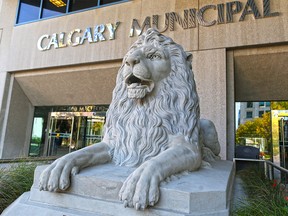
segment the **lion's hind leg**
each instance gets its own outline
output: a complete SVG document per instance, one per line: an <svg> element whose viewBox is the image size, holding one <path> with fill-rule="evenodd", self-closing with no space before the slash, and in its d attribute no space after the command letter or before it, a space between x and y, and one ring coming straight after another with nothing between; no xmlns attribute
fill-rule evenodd
<svg viewBox="0 0 288 216"><path fill-rule="evenodd" d="M219 154L220 152L220 145L218 140L218 136L215 125L214 124L212 121L205 119L201 119L200 122L200 140L202 148L202 159L205 161L211 162L212 161L219 160L220 158Z"/></svg>

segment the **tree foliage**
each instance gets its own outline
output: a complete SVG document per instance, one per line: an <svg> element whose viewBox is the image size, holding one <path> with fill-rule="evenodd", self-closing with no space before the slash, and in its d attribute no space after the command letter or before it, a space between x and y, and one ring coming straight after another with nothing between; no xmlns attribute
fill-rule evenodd
<svg viewBox="0 0 288 216"><path fill-rule="evenodd" d="M236 132L236 143L240 143L240 137L251 137L266 138L269 144L271 141L271 117L270 112L267 112L266 114L265 112L261 118L256 118L243 124L239 126Z"/></svg>
<svg viewBox="0 0 288 216"><path fill-rule="evenodd" d="M271 105L271 109L274 110L288 110L288 102L286 101L281 101L277 102L272 102Z"/></svg>

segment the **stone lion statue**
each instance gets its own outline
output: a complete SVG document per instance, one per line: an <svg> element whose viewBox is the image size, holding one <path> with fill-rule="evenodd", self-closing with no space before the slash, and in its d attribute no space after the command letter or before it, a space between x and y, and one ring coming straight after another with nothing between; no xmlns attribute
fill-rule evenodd
<svg viewBox="0 0 288 216"><path fill-rule="evenodd" d="M220 151L216 130L212 122L208 120L200 120L199 102L191 64L192 55L184 52L182 47L174 42L171 38L165 36L153 29L149 29L133 44L125 56L118 74L111 104L108 111L103 141L63 156L55 161L43 171L40 177L40 190L56 191L68 189L70 182L70 175L76 174L85 167L105 163L112 162L117 165L137 167L124 182L119 194L120 199L126 207L133 207L141 210L156 204L159 199L159 184L169 176L186 171L193 171L200 168L203 160L209 161L217 158Z"/></svg>

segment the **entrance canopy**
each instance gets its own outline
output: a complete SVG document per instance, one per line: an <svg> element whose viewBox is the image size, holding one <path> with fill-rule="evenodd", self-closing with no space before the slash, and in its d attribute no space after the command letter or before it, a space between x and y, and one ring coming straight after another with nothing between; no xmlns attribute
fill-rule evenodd
<svg viewBox="0 0 288 216"><path fill-rule="evenodd" d="M101 104L109 104L111 100L112 92L115 85L115 78L121 63L117 62L115 63L92 65L87 65L72 67L54 68L36 71L24 72L19 72L15 73L15 78L33 106L47 106L70 105Z"/></svg>

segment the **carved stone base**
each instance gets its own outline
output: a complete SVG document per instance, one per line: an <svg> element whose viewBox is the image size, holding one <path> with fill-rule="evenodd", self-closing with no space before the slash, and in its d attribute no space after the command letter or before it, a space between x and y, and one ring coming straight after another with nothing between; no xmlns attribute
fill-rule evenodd
<svg viewBox="0 0 288 216"><path fill-rule="evenodd" d="M210 216L222 216L229 215L229 211L230 199L234 177L233 163L229 161L218 161L211 164L213 168L204 168L172 180L170 182L161 184L160 191L160 200L155 207L142 211L137 211L132 208L124 208L123 204L118 200L118 194L123 182L126 178L134 169L125 167L120 167L109 164L88 168L83 170L77 175L72 178L72 184L69 190L64 193L55 193L38 190L39 176L45 166L40 166L36 168L34 182L31 191L24 194L19 198L3 212L2 216L29 216L33 215L42 216L106 216L124 216L122 215L137 216L157 216L161 215L166 216L186 215L197 216L201 215Z"/></svg>

